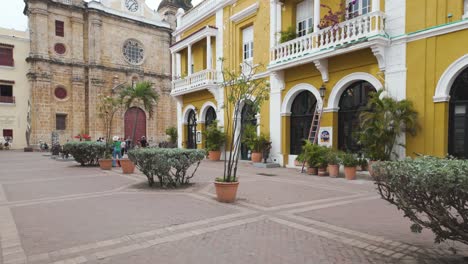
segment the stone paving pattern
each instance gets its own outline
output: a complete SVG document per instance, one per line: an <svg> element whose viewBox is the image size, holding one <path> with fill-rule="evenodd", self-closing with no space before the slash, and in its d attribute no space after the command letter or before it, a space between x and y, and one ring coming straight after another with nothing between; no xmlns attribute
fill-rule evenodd
<svg viewBox="0 0 468 264"><path fill-rule="evenodd" d="M250 163L241 163L239 170L240 188L236 204L222 204L214 200L213 179L222 175L222 162L203 162L190 187L178 190L164 190L148 187L142 174L123 175L120 170L102 171L98 168L82 168L72 161L64 162L53 160L41 153L4 152L0 153L0 264L27 263L50 263L61 264L94 263L98 264L157 263L269 263L453 263L468 263L468 247L458 243L433 244L433 233L427 230L420 234L410 233L410 224L395 207L380 199L372 182L364 180L353 181L304 175L294 169L254 169ZM450 247L457 248L457 255L451 252Z"/></svg>

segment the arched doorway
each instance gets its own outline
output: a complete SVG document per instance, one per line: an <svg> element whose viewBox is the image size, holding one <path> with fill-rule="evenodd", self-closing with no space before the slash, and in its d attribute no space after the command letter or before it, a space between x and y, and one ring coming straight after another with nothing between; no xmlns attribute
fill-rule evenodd
<svg viewBox="0 0 468 264"><path fill-rule="evenodd" d="M255 109L253 108L252 103L251 101L246 101L242 109L241 116L241 129L242 131L245 127L245 126L249 124L253 125L257 125L257 121ZM243 143L241 143L241 152L240 152L242 161L243 160L250 160L250 153L247 146Z"/></svg>
<svg viewBox="0 0 468 264"><path fill-rule="evenodd" d="M315 96L309 91L303 91L297 95L293 102L291 106L290 131L290 154L297 155L301 153L304 140L308 138L309 132L317 102Z"/></svg>
<svg viewBox="0 0 468 264"><path fill-rule="evenodd" d="M124 118L125 134L125 139L131 139L133 145L135 145L142 136L146 136L146 115L144 111L140 108L136 107L132 107L126 111ZM135 127L136 124L136 129Z"/></svg>
<svg viewBox="0 0 468 264"><path fill-rule="evenodd" d="M453 83L450 92L449 119L449 154L458 158L462 158L466 159L468 156L468 67L459 74Z"/></svg>
<svg viewBox="0 0 468 264"><path fill-rule="evenodd" d="M217 116L215 109L213 107L209 107L206 112L205 121L205 126L207 127L209 126L216 120Z"/></svg>
<svg viewBox="0 0 468 264"><path fill-rule="evenodd" d="M187 129L187 148L190 149L195 149L197 148L196 139L196 134L197 124L196 115L194 110L190 110L189 114L188 112Z"/></svg>
<svg viewBox="0 0 468 264"><path fill-rule="evenodd" d="M340 150L342 150L355 153L360 151L361 147L356 143L358 142L356 134L359 130L359 115L366 108L370 93L377 91L368 81L358 81L351 84L341 95L339 105L339 115L338 122L339 120L338 133L338 146Z"/></svg>

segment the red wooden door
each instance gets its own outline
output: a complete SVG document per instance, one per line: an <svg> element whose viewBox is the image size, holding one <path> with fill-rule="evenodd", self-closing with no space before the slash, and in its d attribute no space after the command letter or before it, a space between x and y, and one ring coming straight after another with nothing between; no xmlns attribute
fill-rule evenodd
<svg viewBox="0 0 468 264"><path fill-rule="evenodd" d="M137 144L139 139L140 140L142 136L146 136L146 115L144 111L140 108L136 107L132 107L126 111L124 119L125 123L125 139L129 138L132 139L133 144ZM133 132L135 124L136 121L136 126L135 135L133 138Z"/></svg>

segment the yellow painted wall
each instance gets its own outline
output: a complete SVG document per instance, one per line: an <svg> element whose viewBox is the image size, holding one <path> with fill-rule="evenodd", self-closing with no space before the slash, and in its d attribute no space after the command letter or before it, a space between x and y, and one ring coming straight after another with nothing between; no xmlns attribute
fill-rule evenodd
<svg viewBox="0 0 468 264"><path fill-rule="evenodd" d="M211 26L215 27L216 25L216 18L215 16L211 16L207 18L194 25L188 29L184 31L181 35L181 39L183 39L187 37L201 29L207 26Z"/></svg>
<svg viewBox="0 0 468 264"><path fill-rule="evenodd" d="M420 124L422 129L416 137L407 136L407 154L412 155L416 152L431 155L444 156L448 151L448 103L434 103L433 98L437 84L442 74L453 62L467 53L468 33L467 30L407 43L407 66L408 70L407 77L407 98L413 102L419 114Z"/></svg>
<svg viewBox="0 0 468 264"><path fill-rule="evenodd" d="M211 93L205 90L201 91L184 95L183 96L183 110L185 110L188 105L193 105L197 110L197 114L200 115L201 109L203 105L207 102L211 102L215 104L216 106L216 101ZM187 135L187 126L183 126L182 137L183 147L186 147ZM204 131L205 127L204 124L198 123L197 126L197 130L200 131ZM203 137L202 144L197 144L197 148L202 149L205 145L205 141ZM202 116L198 116L199 120Z"/></svg>
<svg viewBox="0 0 468 264"><path fill-rule="evenodd" d="M443 24L459 20L462 18L463 12L463 1L459 0L413 0L409 1L406 1L406 32L408 33ZM448 18L449 14L453 14L453 18Z"/></svg>
<svg viewBox="0 0 468 264"><path fill-rule="evenodd" d="M336 83L349 74L357 72L363 72L371 74L377 78L379 71L378 64L370 49L366 49L343 55L334 57L329 59L329 82L325 84L327 89L323 105L328 106L328 98L332 90ZM320 74L314 64L307 64L300 66L285 70L285 89L282 93L282 102L290 89L299 84L304 83L310 84L319 89L323 82ZM333 126L333 147L336 148L338 144L338 113L325 113L322 118L321 126ZM290 128L289 117L282 117L283 128L282 149L284 156L284 160L287 160L287 155L290 151L290 136L289 132Z"/></svg>

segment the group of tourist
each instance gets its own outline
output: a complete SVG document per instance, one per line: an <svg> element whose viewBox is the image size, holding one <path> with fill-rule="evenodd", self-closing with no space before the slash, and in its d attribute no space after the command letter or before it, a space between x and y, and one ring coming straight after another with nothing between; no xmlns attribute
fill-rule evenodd
<svg viewBox="0 0 468 264"><path fill-rule="evenodd" d="M122 138L117 137L119 136L115 136L111 139L113 140L113 145L112 143L113 149L113 155L112 153L113 159L113 165L115 168L118 164L120 167L120 163L119 165L117 161L116 163L117 158L120 159L125 155L132 146L132 142L130 138L128 138L125 140ZM143 135L139 141L139 146L143 148L147 147L148 143L145 136L144 137Z"/></svg>

